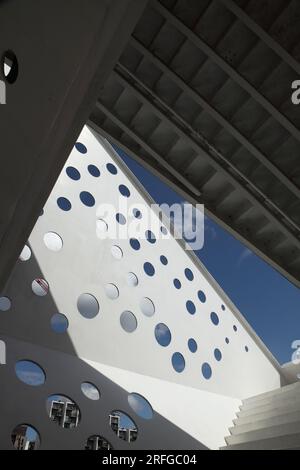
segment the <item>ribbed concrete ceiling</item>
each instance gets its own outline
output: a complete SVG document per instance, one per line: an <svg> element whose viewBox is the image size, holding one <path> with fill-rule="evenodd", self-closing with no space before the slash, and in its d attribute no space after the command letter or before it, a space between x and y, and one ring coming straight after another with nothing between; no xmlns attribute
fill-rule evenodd
<svg viewBox="0 0 300 470"><path fill-rule="evenodd" d="M100 95L89 122L91 126L114 142L178 190L190 201L204 203L208 213L270 263L293 282L300 286L300 159L299 155L300 135L300 108L291 103L291 82L300 77L300 30L298 20L300 16L300 2L283 0L151 0Z"/></svg>

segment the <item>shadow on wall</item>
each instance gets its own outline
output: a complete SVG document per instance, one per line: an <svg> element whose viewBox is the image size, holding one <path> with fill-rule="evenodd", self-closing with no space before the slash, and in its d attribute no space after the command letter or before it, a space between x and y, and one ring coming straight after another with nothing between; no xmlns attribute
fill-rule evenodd
<svg viewBox="0 0 300 470"><path fill-rule="evenodd" d="M100 436L115 450L141 449L170 450L180 449L184 450L193 449L206 450L205 446L153 410L152 419L145 419L139 407L134 406L131 394L139 390L126 391L78 357L67 331L61 332L65 325L62 318L53 323L53 316L59 313L50 291L44 296L35 295L32 290L32 280L43 279L43 274L32 252L29 261L18 261L4 293L12 302L11 309L0 313L1 337L7 344L7 364L0 367L1 392L0 409L1 420L0 435L0 449L13 449L11 434L15 431L19 437L22 432L22 424L29 425L38 432L40 449L85 449L89 438L93 436ZM78 425L74 427L62 426L49 417L50 410L48 398L61 403L62 396L76 405L69 410L69 421L74 423L78 419ZM133 421L133 432L135 436L130 443L126 427L131 422L126 416L116 429L121 439L109 424L114 411L122 412ZM92 384L99 393L98 399L87 398L83 384ZM46 293L47 285L41 282L34 286L40 294ZM16 363L23 361L17 368L18 376L16 372ZM26 361L32 361L30 368ZM80 410L77 415L77 406Z"/></svg>

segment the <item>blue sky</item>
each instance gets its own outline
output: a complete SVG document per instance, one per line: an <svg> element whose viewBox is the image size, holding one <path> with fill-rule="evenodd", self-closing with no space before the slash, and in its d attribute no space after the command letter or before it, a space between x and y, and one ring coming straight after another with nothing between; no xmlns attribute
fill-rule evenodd
<svg viewBox="0 0 300 470"><path fill-rule="evenodd" d="M196 253L199 258L242 313L273 354L281 364L290 361L292 354L291 343L295 340L300 338L300 290L293 285L226 231L210 219L206 217L205 228L205 240L204 247ZM130 169L138 178L155 201L159 204L166 203L171 204L184 202L184 199L122 151L118 150L119 154Z"/></svg>

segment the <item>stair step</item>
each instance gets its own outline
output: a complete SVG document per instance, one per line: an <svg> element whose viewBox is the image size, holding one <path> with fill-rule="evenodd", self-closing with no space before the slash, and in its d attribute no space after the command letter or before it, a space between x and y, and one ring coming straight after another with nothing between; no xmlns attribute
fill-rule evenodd
<svg viewBox="0 0 300 470"><path fill-rule="evenodd" d="M264 398L260 398L250 402L245 402L243 401L241 409L245 410L249 410L258 406L262 406L266 405L270 403L274 403L275 406L275 404L284 400L290 400L299 398L300 400L300 388L294 388L287 390L284 392L274 394Z"/></svg>
<svg viewBox="0 0 300 470"><path fill-rule="evenodd" d="M251 431L239 434L232 435L225 438L226 444L231 445L238 444L253 441L257 441L263 439L269 439L277 437L280 438L283 436L298 434L300 434L300 421L297 422L282 424L276 426L272 426L265 428L258 429Z"/></svg>
<svg viewBox="0 0 300 470"><path fill-rule="evenodd" d="M300 409L299 411L272 416L271 417L257 420L253 420L246 422L241 423L241 417L234 420L235 426L231 427L229 430L232 435L235 435L252 431L269 427L274 426L300 421Z"/></svg>
<svg viewBox="0 0 300 470"><path fill-rule="evenodd" d="M286 411L287 413L291 408L291 410L300 411L300 396L299 398L291 400L289 398L285 400L284 398L281 402L271 403L246 410L242 409L241 411L237 412L237 416L242 418L248 416L253 416L264 413L269 411L274 413L272 415L281 414Z"/></svg>
<svg viewBox="0 0 300 470"><path fill-rule="evenodd" d="M263 400L272 396L274 397L278 395L280 396L283 394L291 392L289 391L294 391L299 390L299 395L300 393L300 382L296 382L296 383L291 384L271 391L244 399L243 402L244 404L248 404L262 400Z"/></svg>
<svg viewBox="0 0 300 470"><path fill-rule="evenodd" d="M255 441L241 443L227 446L220 449L221 450L296 450L299 448L300 438L300 433L296 434L271 438L269 439L263 439Z"/></svg>

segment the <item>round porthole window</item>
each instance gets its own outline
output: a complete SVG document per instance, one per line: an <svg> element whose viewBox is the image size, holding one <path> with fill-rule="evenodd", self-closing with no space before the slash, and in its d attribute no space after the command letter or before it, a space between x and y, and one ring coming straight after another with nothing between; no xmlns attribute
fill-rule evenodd
<svg viewBox="0 0 300 470"><path fill-rule="evenodd" d="M93 401L98 401L100 398L100 393L97 387L91 383L89 382L83 382L81 385L81 390L84 395L89 399Z"/></svg>
<svg viewBox="0 0 300 470"><path fill-rule="evenodd" d="M171 333L169 329L165 324L161 323L160 323L156 325L155 330L155 336L156 340L160 346L166 347L170 344L171 340Z"/></svg>
<svg viewBox="0 0 300 470"><path fill-rule="evenodd" d="M25 245L19 257L20 261L28 261L31 257L31 250L28 245Z"/></svg>
<svg viewBox="0 0 300 470"><path fill-rule="evenodd" d="M41 367L37 364L31 361L25 360L16 362L15 369L16 374L20 381L28 385L33 386L40 386L44 384L46 379L45 373Z"/></svg>
<svg viewBox="0 0 300 470"><path fill-rule="evenodd" d="M14 429L11 434L11 438L14 449L19 450L37 450L40 446L40 437L38 431L29 424L18 424Z"/></svg>
<svg viewBox="0 0 300 470"><path fill-rule="evenodd" d="M63 246L63 242L62 239L57 233L53 232L49 232L45 234L43 239L46 247L51 251L57 252L61 250Z"/></svg>
<svg viewBox="0 0 300 470"><path fill-rule="evenodd" d="M48 291L49 291L49 287L48 283L44 279L38 278L32 282L32 290L35 295L39 296L43 296L47 295Z"/></svg>
<svg viewBox="0 0 300 470"><path fill-rule="evenodd" d="M77 302L77 307L79 312L83 317L88 319L92 319L98 315L99 311L99 305L97 299L92 295L88 293L85 293L80 295Z"/></svg>
<svg viewBox="0 0 300 470"><path fill-rule="evenodd" d="M140 417L148 420L153 418L153 411L152 407L148 401L142 396L136 393L132 393L128 395L128 402L133 411Z"/></svg>

